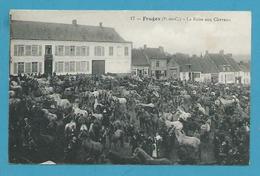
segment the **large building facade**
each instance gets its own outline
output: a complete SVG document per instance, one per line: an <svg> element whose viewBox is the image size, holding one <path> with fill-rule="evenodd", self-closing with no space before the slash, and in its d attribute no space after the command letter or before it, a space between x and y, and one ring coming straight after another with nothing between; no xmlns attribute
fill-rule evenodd
<svg viewBox="0 0 260 176"><path fill-rule="evenodd" d="M92 26L78 25L75 19L71 24L46 23L42 22L20 21L11 21L10 68L10 74L13 75L26 73L28 74L32 73L51 74L55 72L57 74L75 74L79 73L90 74L121 73L131 73L131 57L132 43L124 40L113 28L103 27L101 22L99 26Z"/></svg>

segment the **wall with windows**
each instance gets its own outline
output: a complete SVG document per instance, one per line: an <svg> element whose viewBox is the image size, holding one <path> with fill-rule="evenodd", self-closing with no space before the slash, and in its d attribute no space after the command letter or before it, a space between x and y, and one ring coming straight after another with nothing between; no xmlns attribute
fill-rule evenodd
<svg viewBox="0 0 260 176"><path fill-rule="evenodd" d="M167 60L165 59L151 59L151 70L167 70Z"/></svg>
<svg viewBox="0 0 260 176"><path fill-rule="evenodd" d="M219 73L219 77L218 79L219 83L226 84L235 83L235 72L221 72Z"/></svg>
<svg viewBox="0 0 260 176"><path fill-rule="evenodd" d="M132 69L132 74L135 75L141 75L139 74L146 76L150 75L149 74L149 66L133 66Z"/></svg>
<svg viewBox="0 0 260 176"><path fill-rule="evenodd" d="M88 42L66 41L61 41L29 40L11 40L10 51L11 60L10 69L10 74L16 74L15 70L18 70L18 62L21 70L23 62L24 66L24 71L26 63L30 63L37 62L39 68L38 72L43 73L44 71L44 57L46 52L44 47L47 45L51 45L51 47L53 58L53 72L57 72L57 74L76 73L83 73L92 74L92 60L105 60L105 71L112 73L131 73L131 57L132 43L121 43L99 42ZM27 64L27 69L29 72L29 64Z"/></svg>
<svg viewBox="0 0 260 176"><path fill-rule="evenodd" d="M180 72L180 80L184 81L184 80L188 81L189 79L189 72Z"/></svg>
<svg viewBox="0 0 260 176"><path fill-rule="evenodd" d="M241 72L236 72L236 77L241 77L241 84L250 85L250 72L240 71Z"/></svg>
<svg viewBox="0 0 260 176"><path fill-rule="evenodd" d="M207 83L211 82L211 73L201 73L201 77L200 81L202 82L206 82Z"/></svg>

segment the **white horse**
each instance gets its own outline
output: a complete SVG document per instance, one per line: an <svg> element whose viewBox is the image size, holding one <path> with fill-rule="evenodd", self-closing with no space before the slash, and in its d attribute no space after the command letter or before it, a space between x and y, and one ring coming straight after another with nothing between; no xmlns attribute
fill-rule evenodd
<svg viewBox="0 0 260 176"><path fill-rule="evenodd" d="M73 107L74 113L75 115L79 116L88 117L88 112L85 110L83 110L77 107Z"/></svg>
<svg viewBox="0 0 260 176"><path fill-rule="evenodd" d="M182 145L190 146L194 148L197 151L199 151L200 144L201 142L199 141L201 140L195 137L186 136L183 131L175 129L174 128L175 135L179 144Z"/></svg>
<svg viewBox="0 0 260 176"><path fill-rule="evenodd" d="M177 109L180 114L179 117L180 118L186 121L187 119L191 117L191 114L186 112L179 107L177 108L179 109Z"/></svg>
<svg viewBox="0 0 260 176"><path fill-rule="evenodd" d="M182 130L183 128L183 124L179 121L172 121L174 122L167 120L165 120L165 124L168 129L172 128L172 127L178 130Z"/></svg>

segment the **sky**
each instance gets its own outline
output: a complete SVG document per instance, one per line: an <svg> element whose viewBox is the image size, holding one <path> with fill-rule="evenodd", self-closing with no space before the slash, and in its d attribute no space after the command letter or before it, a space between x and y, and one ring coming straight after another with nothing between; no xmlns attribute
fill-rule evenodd
<svg viewBox="0 0 260 176"><path fill-rule="evenodd" d="M235 55L250 55L251 51L251 13L245 11L241 12L237 11L230 12L198 11L62 11L58 10L54 11L38 10L11 10L10 12L13 20L35 21L61 23L66 23L71 24L73 19L76 19L78 24L85 25L91 25L98 26L101 21L104 27L113 27L125 40L133 42L133 47L138 48L143 47L145 43L149 47L155 47L162 46L166 52L173 54L176 53L198 54L196 55L204 54L207 49L211 53L216 53L223 49L227 53L231 53Z"/></svg>

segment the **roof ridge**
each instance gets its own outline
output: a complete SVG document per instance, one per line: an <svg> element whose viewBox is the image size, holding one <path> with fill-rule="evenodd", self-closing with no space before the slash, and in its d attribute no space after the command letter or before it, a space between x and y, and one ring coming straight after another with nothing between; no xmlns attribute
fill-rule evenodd
<svg viewBox="0 0 260 176"><path fill-rule="evenodd" d="M18 20L11 20L11 24L13 22L23 22L38 23L49 24L53 24L64 25L77 26L81 27L82 26L87 27L100 28L104 28L116 30L112 27L102 26L103 27L97 26L99 25L95 26L93 25L77 24L75 25L71 23L62 23L50 22L38 21L34 21Z"/></svg>

